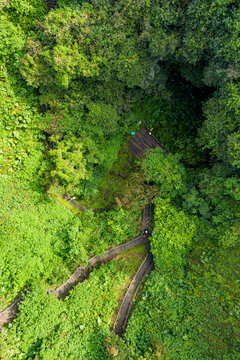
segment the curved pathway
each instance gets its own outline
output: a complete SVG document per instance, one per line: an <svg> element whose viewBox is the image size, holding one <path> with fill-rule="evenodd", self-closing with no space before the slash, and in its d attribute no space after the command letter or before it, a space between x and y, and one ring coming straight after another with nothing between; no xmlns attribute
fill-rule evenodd
<svg viewBox="0 0 240 360"><path fill-rule="evenodd" d="M124 333L133 303L139 288L144 279L146 275L151 269L153 265L153 256L151 252L150 244L145 237L146 243L146 247L148 254L143 261L133 279L124 297L116 319L114 326L114 333L120 336ZM144 216L143 229L148 231L147 238L151 232L151 204L149 204L144 207Z"/></svg>
<svg viewBox="0 0 240 360"><path fill-rule="evenodd" d="M70 290L74 287L80 282L86 279L89 273L97 266L101 263L108 261L123 251L133 248L144 242L147 243L147 238L141 233L139 236L128 242L124 244L115 247L111 249L104 252L102 256L94 256L90 258L86 266L82 265L78 268L70 278L57 289L53 292L57 297L63 299L67 296ZM143 230L146 229L150 232L151 230L151 204L147 204L144 208L143 215Z"/></svg>
<svg viewBox="0 0 240 360"><path fill-rule="evenodd" d="M146 275L151 269L153 265L153 256L150 252L144 260L138 270L131 283L123 300L114 325L114 333L120 336L124 333L130 313L132 306L134 300L140 286Z"/></svg>
<svg viewBox="0 0 240 360"><path fill-rule="evenodd" d="M93 256L88 262L86 266L81 265L68 280L64 283L57 289L53 292L59 299L63 299L69 294L70 290L74 287L80 282L84 281L91 271L97 266L102 263L110 260L121 252L135 247L147 240L141 235L124 244L118 246L105 252L102 256L98 257L99 256Z"/></svg>
<svg viewBox="0 0 240 360"><path fill-rule="evenodd" d="M54 291L54 294L60 299L64 299L69 293L72 288L85 279L92 270L102 262L111 260L115 256L125 250L135 247L143 242L147 242L147 237L141 234L138 237L126 243L104 252L104 253L101 257L93 256L88 262L86 266L80 266L68 280L55 290L49 290L49 292ZM116 333L121 335L124 332L133 302L139 287L148 271L150 271L153 264L153 258L150 252L150 246L148 242L148 247L149 253L141 265L130 286L124 298L115 323L114 330ZM0 313L0 328L12 321L16 316L18 312L18 308L23 299L22 294L19 294L13 303L5 310ZM149 204L144 207L143 226L143 230L147 229L149 234L151 230L151 205ZM142 144L141 148L144 149L158 146L152 143L154 139L151 139L151 144L144 144L144 136L145 134L143 134ZM70 200L73 206L77 207L81 210L84 211L79 204L74 202L71 198L69 199L67 195L65 199ZM57 2L56 0L49 0L49 7L54 8ZM145 133L146 129L142 130ZM134 152L132 148L129 149ZM137 136L135 136L136 141Z"/></svg>
<svg viewBox="0 0 240 360"><path fill-rule="evenodd" d="M78 283L84 281L92 270L97 266L102 263L110 260L121 252L135 247L142 243L147 243L147 238L141 233L139 236L130 241L126 243L105 251L103 255L99 257L95 255L96 256L91 257L86 266L81 265L67 281L61 285L58 289L54 290L49 290L49 292L53 292L59 299L63 299L69 294L70 290L74 288ZM19 294L14 301L7 309L0 312L0 328L11 322L16 316L18 312L18 306L23 300L22 294ZM150 205L146 205L144 209L143 220L143 229L147 228L149 224L150 220ZM31 291L28 287L27 291Z"/></svg>

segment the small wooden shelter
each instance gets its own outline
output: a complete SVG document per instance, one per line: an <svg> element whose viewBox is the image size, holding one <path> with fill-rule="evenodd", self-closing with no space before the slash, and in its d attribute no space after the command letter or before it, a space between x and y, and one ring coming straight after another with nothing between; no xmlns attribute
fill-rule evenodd
<svg viewBox="0 0 240 360"><path fill-rule="evenodd" d="M48 4L49 2L49 11L51 9L55 9L55 8L57 4L57 0L49 0Z"/></svg>
<svg viewBox="0 0 240 360"><path fill-rule="evenodd" d="M134 135L132 135L130 139L128 144L128 148L133 154L136 158L140 158L145 157L145 150L150 149L158 147L162 148L164 152L168 152L166 148L159 144L157 140L152 136L146 128L142 128Z"/></svg>

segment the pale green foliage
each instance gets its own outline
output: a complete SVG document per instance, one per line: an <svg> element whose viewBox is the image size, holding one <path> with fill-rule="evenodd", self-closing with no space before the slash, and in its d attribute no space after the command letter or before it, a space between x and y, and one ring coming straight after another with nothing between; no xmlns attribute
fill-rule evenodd
<svg viewBox="0 0 240 360"><path fill-rule="evenodd" d="M54 180L55 184L61 188L63 192L67 192L70 196L88 196L97 192L96 188L100 180L100 174L109 171L117 157L120 146L122 141L121 137L116 137L112 138L107 141L102 141L98 138L93 139L84 132L82 132L80 139L73 135L68 135L62 138L58 136L52 136L51 139L53 142L53 149L50 150L48 154L47 163L42 171L47 171L48 176L46 178L45 182L47 186L50 181Z"/></svg>
<svg viewBox="0 0 240 360"><path fill-rule="evenodd" d="M40 136L39 130L36 128L35 124L39 117L33 96L29 92L24 86L22 82L12 81L11 77L5 65L1 64L0 67L0 129L1 134L0 141L0 167L3 172L7 172L21 168L24 162L30 156L31 156L44 148L38 140Z"/></svg>
<svg viewBox="0 0 240 360"><path fill-rule="evenodd" d="M32 283L32 281L43 278L50 278L54 281L62 277L68 273L67 269L64 265L59 253L59 247L63 240L61 233L63 229L71 218L72 214L60 205L52 202L42 204L40 195L31 191L26 184L22 184L11 178L5 175L5 177L1 177L0 195L1 205L1 227L0 246L1 250L0 255L0 266L1 280L0 289L4 289L3 294L7 294L11 298L24 288Z"/></svg>
<svg viewBox="0 0 240 360"><path fill-rule="evenodd" d="M136 229L136 225L138 226L140 218L140 216L139 212L137 212L126 210L122 208L119 209L114 211L112 211L108 212L106 218L108 229L108 230L111 235L109 242L110 243L114 241L114 243L119 242L117 243L123 242L128 238L132 237L137 235Z"/></svg>
<svg viewBox="0 0 240 360"><path fill-rule="evenodd" d="M86 167L86 160L84 156L83 149L83 144L78 141L75 137L70 137L64 140L57 139L57 142L54 148L49 151L50 160L53 165L53 170L51 170L51 174L52 178L58 182L60 186L63 186L66 190L68 192L74 193L74 188L79 184L80 180L85 179L89 177Z"/></svg>
<svg viewBox="0 0 240 360"><path fill-rule="evenodd" d="M147 359L156 360L160 359L193 360L211 360L215 359L234 360L239 359L239 338L238 334L239 312L239 274L237 270L239 261L239 247L221 249L214 245L203 236L194 247L188 257L188 270L185 277L179 278L177 271L163 273L160 267L150 274L143 289L142 295L129 321L125 336L129 347L134 355L131 359Z"/></svg>
<svg viewBox="0 0 240 360"><path fill-rule="evenodd" d="M236 222L235 226L233 226L226 230L225 233L222 231L220 231L220 234L219 241L222 246L226 248L228 247L232 247L238 245L240 240L240 223L238 219L238 222Z"/></svg>
<svg viewBox="0 0 240 360"><path fill-rule="evenodd" d="M0 59L4 59L3 58L7 59L11 58L11 60L19 58L22 53L25 43L25 37L23 32L20 27L15 25L11 22L8 19L5 15L1 15L0 18Z"/></svg>
<svg viewBox="0 0 240 360"><path fill-rule="evenodd" d="M171 154L164 154L163 149L157 148L152 150L148 151L146 158L143 162L142 166L145 171L148 181L152 181L159 185L161 189L162 196L168 196L173 197L184 192L185 190L185 181L186 175L185 170L183 165L179 164L179 156Z"/></svg>
<svg viewBox="0 0 240 360"><path fill-rule="evenodd" d="M130 319L128 325L126 332L126 339L129 346L134 349L135 356L132 359L149 359L154 360L159 358L168 359L168 353L171 347L175 348L175 355L177 359L187 359L178 355L178 353L185 354L184 343L182 336L186 335L187 329L184 329L183 317L184 311L184 289L174 275L170 274L169 277L164 277L161 271L153 271L148 278L143 290L143 294L140 300L136 306L136 309ZM195 355L199 354L197 350ZM175 347L177 341L177 349ZM178 339L178 334L180 335Z"/></svg>
<svg viewBox="0 0 240 360"><path fill-rule="evenodd" d="M120 208L120 209L104 212L100 214L91 212L91 211L85 213L84 215L73 218L71 222L67 225L64 231L64 235L67 240L65 243L59 244L63 246L59 250L59 254L65 254L65 257L70 266L74 263L80 264L88 261L90 255L94 254L101 256L106 248L112 247L117 244L124 243L127 239L137 235L137 228L139 224L139 212L134 213Z"/></svg>
<svg viewBox="0 0 240 360"><path fill-rule="evenodd" d="M69 276L75 265L80 265L87 261L93 253L101 256L105 249L125 241L126 238L135 236L139 221L139 213L134 213L121 209L100 214L88 213L76 217L61 205L57 203L44 198L41 194L32 191L27 184L4 174L0 179L0 219L1 223L0 238L0 295L7 296L10 300L20 291L36 281L47 280L51 284L55 282L61 282Z"/></svg>
<svg viewBox="0 0 240 360"><path fill-rule="evenodd" d="M118 137L117 135L110 137L107 141L102 142L98 145L99 149L98 152L104 155L101 165L104 169L105 170L110 171L110 170L115 162L118 161L119 151L121 151L122 139L122 137Z"/></svg>
<svg viewBox="0 0 240 360"><path fill-rule="evenodd" d="M89 112L87 116L87 121L88 121L93 125L93 129L96 126L98 130L97 132L106 135L110 134L116 130L118 123L118 122L120 118L115 107L109 104L99 103L94 103L89 105Z"/></svg>
<svg viewBox="0 0 240 360"><path fill-rule="evenodd" d="M151 242L152 246L152 250L155 257L155 263L158 268L167 271L172 271L174 268L181 271L186 263L186 257L191 247L197 232L197 218L191 217L182 211L177 209L171 204L169 199L158 198L155 203L155 225L153 238Z"/></svg>
<svg viewBox="0 0 240 360"><path fill-rule="evenodd" d="M115 309L117 305L118 289L122 287L130 274L132 268L131 264L123 264L112 261L91 273L89 279L82 283L78 284L76 288L72 290L70 295L64 302L60 302L52 293L48 297L45 290L39 285L33 287L33 292L28 294L21 306L21 313L14 325L5 332L0 334L2 347L1 356L3 360L7 360L13 350L16 355L16 359L19 359L19 354L22 353L23 358L40 356L44 360L53 359L69 359L73 360L77 358L82 359L103 360L109 358L104 345L104 338L110 335L109 325Z"/></svg>

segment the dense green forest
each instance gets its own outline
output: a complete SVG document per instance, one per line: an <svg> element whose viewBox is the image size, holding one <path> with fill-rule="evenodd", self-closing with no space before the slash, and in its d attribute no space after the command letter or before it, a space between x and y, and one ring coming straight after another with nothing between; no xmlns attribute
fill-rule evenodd
<svg viewBox="0 0 240 360"><path fill-rule="evenodd" d="M20 292L24 294L17 319L0 330L0 359L65 360L240 360L240 97L240 3L232 0L58 0L56 8L50 10L46 0L0 0L0 295L0 310L5 310ZM125 242L141 232L141 214L144 204L153 203L152 233L149 238L154 259L154 268L140 288L123 338L114 334L113 324L125 292L145 253L143 246L127 251L95 269L86 280L78 284L63 301L46 292L50 288L55 289L94 254L101 256L105 250ZM127 147L131 134L146 127L169 152L157 147L146 152L146 157L136 160ZM85 212L73 206L69 199L74 199Z"/></svg>

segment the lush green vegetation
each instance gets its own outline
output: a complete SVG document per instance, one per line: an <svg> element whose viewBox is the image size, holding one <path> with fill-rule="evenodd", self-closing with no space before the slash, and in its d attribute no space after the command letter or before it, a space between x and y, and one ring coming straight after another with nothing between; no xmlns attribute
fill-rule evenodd
<svg viewBox="0 0 240 360"><path fill-rule="evenodd" d="M1 279L1 292L5 300L10 300L16 296L18 292L36 282L42 280L46 281L49 287L54 283L59 285L64 279L68 277L76 266L87 261L93 253L100 256L106 248L124 242L126 238L136 235L136 230L139 225L139 212L131 212L122 208L99 214L95 214L91 211L81 216L73 214L58 203L33 192L26 186L5 176L1 181L1 190L0 197L2 205L1 210L1 261L0 265Z"/></svg>
<svg viewBox="0 0 240 360"><path fill-rule="evenodd" d="M113 261L90 274L89 279L78 285L64 302L60 302L54 295L47 295L41 284L36 285L32 292L26 295L24 301L21 305L21 314L16 323L10 328L2 333L2 354L7 358L9 355L14 353L14 358L24 357L29 358L41 357L42 359L57 358L65 358L74 359L78 358L107 359L107 351L104 345L104 339L108 338L110 334L111 319L118 304L117 299L121 290L128 278L139 263L141 256L134 256L130 254L125 254L123 258ZM23 330L27 325L27 331Z"/></svg>
<svg viewBox="0 0 240 360"><path fill-rule="evenodd" d="M4 310L18 293L30 287L32 291L25 294L19 317L0 332L0 359L49 359L188 360L240 360L239 328L240 324L239 246L240 242L240 63L239 43L240 35L240 7L236 0L190 0L181 2L174 0L58 0L58 7L50 12L44 0L1 0L0 8L0 307ZM123 339L113 335L112 325L125 289L138 266L144 249L134 249L93 271L88 279L73 289L65 301L59 301L51 294L47 296L47 289L57 287L93 254L101 255L105 249L124 242L139 233L141 226L141 209L151 199L154 207L153 234L150 240L155 266L142 288ZM126 147L131 132L136 131L145 125L169 152L163 151L159 148L148 151L144 159L136 161ZM63 196L73 198L83 207L94 210L78 211Z"/></svg>

